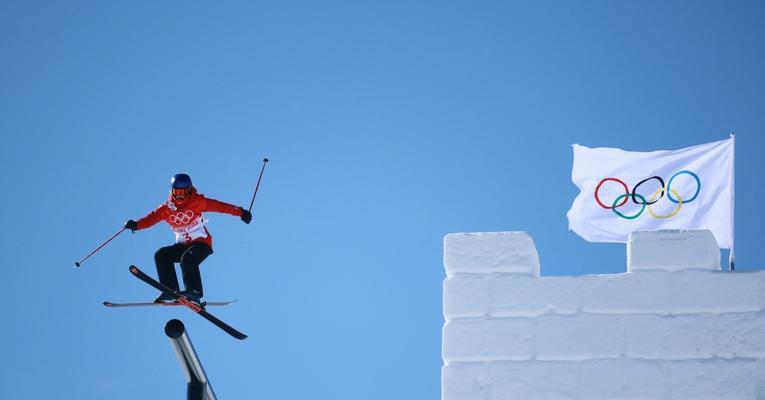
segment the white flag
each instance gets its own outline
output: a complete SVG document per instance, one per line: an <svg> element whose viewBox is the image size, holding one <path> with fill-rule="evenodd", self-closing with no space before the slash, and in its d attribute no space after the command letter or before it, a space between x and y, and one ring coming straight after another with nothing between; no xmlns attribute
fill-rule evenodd
<svg viewBox="0 0 765 400"><path fill-rule="evenodd" d="M586 240L592 242L626 242L631 232L641 230L676 229L711 229L721 249L733 247L733 208L734 182L733 178L734 140L733 136L729 139L670 151L632 152L614 148L590 148L575 144L572 179L581 191L567 214L570 228Z"/></svg>

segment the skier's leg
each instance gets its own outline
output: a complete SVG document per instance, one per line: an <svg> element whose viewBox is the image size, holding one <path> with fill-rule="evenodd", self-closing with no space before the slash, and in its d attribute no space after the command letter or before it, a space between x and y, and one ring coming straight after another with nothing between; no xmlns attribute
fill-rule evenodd
<svg viewBox="0 0 765 400"><path fill-rule="evenodd" d="M160 282L164 285L174 290L179 290L179 286L174 264L176 262L180 261L181 256L187 247L179 242L171 246L166 246L157 250L154 257L157 271Z"/></svg>
<svg viewBox="0 0 765 400"><path fill-rule="evenodd" d="M203 288L199 268L199 264L214 252L206 243L196 242L189 247L182 255L180 260L185 288L188 291L193 291L199 297L203 297Z"/></svg>

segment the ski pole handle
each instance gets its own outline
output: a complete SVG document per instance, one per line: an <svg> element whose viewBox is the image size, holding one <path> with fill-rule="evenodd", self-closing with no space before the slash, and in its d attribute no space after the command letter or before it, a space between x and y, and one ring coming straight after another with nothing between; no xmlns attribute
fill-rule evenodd
<svg viewBox="0 0 765 400"><path fill-rule="evenodd" d="M128 228L123 228L99 246L84 258L78 262L74 262L76 267L80 267L82 263L94 254L119 235L127 229Z"/></svg>
<svg viewBox="0 0 765 400"><path fill-rule="evenodd" d="M251 203L248 209L248 212L251 212L252 207L254 203L257 192L263 175L264 170L266 165L269 160L266 158L263 159L263 164L256 186L251 202Z"/></svg>

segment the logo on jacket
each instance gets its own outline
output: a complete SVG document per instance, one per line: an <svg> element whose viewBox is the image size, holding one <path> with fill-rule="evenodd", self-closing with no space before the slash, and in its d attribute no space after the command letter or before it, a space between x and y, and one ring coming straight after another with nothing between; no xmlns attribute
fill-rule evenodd
<svg viewBox="0 0 765 400"><path fill-rule="evenodd" d="M186 210L186 211L175 213L177 214L171 214L169 217L170 222L176 225L188 224L194 216L193 210Z"/></svg>

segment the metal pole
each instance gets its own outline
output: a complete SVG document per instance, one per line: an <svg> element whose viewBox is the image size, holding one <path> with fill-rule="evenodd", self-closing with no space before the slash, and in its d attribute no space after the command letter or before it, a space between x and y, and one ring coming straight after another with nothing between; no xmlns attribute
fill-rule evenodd
<svg viewBox="0 0 765 400"><path fill-rule="evenodd" d="M106 245L119 235L127 229L123 228L115 234L99 246L84 258L82 260L75 262L75 266L78 267L91 256L97 252Z"/></svg>
<svg viewBox="0 0 765 400"><path fill-rule="evenodd" d="M735 132L731 132L732 145L732 149L733 157L732 155L731 176L731 244L729 256L729 271L734 271L735 270L734 233L735 233L734 228L735 219L734 217L735 189Z"/></svg>
<svg viewBox="0 0 765 400"><path fill-rule="evenodd" d="M165 328L165 332L169 339L172 346L181 365L181 368L187 380L187 400L216 400L216 397L194 349L186 332L183 324L180 320L174 319L167 322Z"/></svg>
<svg viewBox="0 0 765 400"><path fill-rule="evenodd" d="M254 203L257 192L262 178L265 167L269 160L266 158L263 159L263 164L256 186L251 202L250 207L249 205L248 211L251 211L252 207Z"/></svg>

